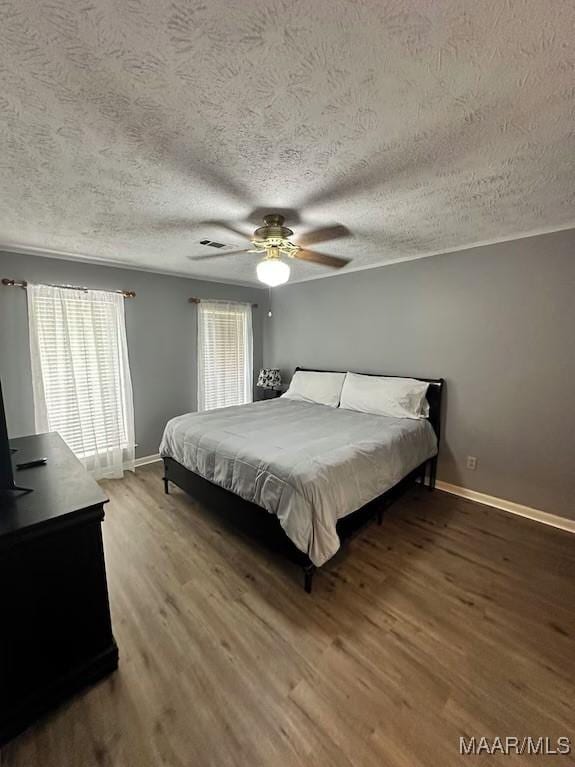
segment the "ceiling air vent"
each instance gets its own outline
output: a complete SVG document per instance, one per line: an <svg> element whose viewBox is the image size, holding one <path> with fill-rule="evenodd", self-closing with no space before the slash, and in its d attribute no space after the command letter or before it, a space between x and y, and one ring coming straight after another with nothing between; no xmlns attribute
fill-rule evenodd
<svg viewBox="0 0 575 767"><path fill-rule="evenodd" d="M224 244L213 241L207 240L209 239L205 239L201 241L200 240L200 244L216 248L223 248L227 246Z"/></svg>

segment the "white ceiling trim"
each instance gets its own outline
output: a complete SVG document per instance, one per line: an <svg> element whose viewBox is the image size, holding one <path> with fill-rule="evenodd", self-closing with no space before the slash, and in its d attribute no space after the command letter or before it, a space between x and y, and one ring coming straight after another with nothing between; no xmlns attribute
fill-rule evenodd
<svg viewBox="0 0 575 767"><path fill-rule="evenodd" d="M127 270L180 278L202 282L226 284L264 290L268 289L263 284L250 281L229 279L198 275L176 271L172 271L149 267L119 260L112 260L63 251L21 245L13 243L0 241L0 253L29 255L82 263L105 267ZM16 279L25 279L25 275L19 276L10 275Z"/></svg>
<svg viewBox="0 0 575 767"><path fill-rule="evenodd" d="M55 258L60 260L73 261L100 266L129 270L206 282L218 283L267 290L265 285L248 281L212 277L137 265L131 262L103 259L87 255L49 249L42 249L32 246L25 246L0 241L0 252ZM444 255L507 242L512 242L561 231L575 230L575 221L564 226L539 228L528 233L484 240L454 248L431 251L427 253L413 255L352 267L306 276L299 279L290 279L283 287L300 283L333 277L341 277L351 273L379 268L440 255Z"/></svg>
<svg viewBox="0 0 575 767"><path fill-rule="evenodd" d="M396 258L392 260L381 261L376 263L354 267L347 267L343 270L337 270L327 273L289 281L286 285L300 283L320 279L332 277L342 277L353 272L363 271L378 268L385 266L391 266L405 262L418 260L434 256L444 255L507 242L512 242L556 232L565 231L575 229L575 222L559 227L554 227L540 228L525 234L515 235L480 241L471 244L449 249L433 251L426 253Z"/></svg>

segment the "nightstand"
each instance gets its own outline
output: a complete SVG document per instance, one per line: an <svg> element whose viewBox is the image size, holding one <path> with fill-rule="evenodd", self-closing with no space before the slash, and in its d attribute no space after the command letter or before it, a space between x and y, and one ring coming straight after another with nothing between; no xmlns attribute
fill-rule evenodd
<svg viewBox="0 0 575 767"><path fill-rule="evenodd" d="M282 391L278 389L264 389L258 387L257 400L255 401L260 401L277 398L282 395Z"/></svg>

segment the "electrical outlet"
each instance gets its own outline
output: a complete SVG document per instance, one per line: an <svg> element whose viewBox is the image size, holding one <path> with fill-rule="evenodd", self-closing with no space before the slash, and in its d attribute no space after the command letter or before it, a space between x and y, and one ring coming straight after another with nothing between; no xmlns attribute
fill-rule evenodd
<svg viewBox="0 0 575 767"><path fill-rule="evenodd" d="M477 466L477 458L474 456L467 456L466 464L466 468L470 470L476 470Z"/></svg>

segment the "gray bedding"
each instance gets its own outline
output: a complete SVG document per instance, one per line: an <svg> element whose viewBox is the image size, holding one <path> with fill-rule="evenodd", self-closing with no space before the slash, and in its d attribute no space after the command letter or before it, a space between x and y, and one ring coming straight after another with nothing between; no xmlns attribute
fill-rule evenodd
<svg viewBox="0 0 575 767"><path fill-rule="evenodd" d="M305 402L281 398L246 405L183 415L170 420L166 426L160 448L162 457L169 456L190 470L277 515L286 534L301 551L307 553L313 563L319 567L337 552L340 543L336 530L337 521L375 498L437 452L436 436L428 421L384 417Z"/></svg>

